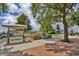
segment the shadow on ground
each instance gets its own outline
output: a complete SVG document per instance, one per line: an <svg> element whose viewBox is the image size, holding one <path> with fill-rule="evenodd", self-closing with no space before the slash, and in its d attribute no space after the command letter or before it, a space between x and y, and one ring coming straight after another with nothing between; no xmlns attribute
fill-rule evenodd
<svg viewBox="0 0 79 59"><path fill-rule="evenodd" d="M48 43L44 45L32 48L23 50L21 51L10 52L8 55L11 56L79 56L79 39L77 38L78 39L74 38L76 39L70 39L71 42L70 43L66 43L64 42L58 41L54 43Z"/></svg>
<svg viewBox="0 0 79 59"><path fill-rule="evenodd" d="M78 56L79 54L79 47L78 43L79 45L79 40L78 39L74 39L76 40L73 40L69 43L61 42L49 43L48 42L45 46L46 50L47 51L55 53L63 53L63 55L74 56L72 55Z"/></svg>

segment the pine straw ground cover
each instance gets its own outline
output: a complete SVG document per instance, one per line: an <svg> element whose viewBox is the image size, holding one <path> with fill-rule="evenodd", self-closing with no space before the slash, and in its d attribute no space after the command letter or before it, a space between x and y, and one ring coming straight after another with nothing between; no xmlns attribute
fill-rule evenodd
<svg viewBox="0 0 79 59"><path fill-rule="evenodd" d="M60 41L53 43L48 43L42 46L34 47L35 48L26 49L22 51L19 51L11 52L7 55L12 56L78 56L79 54L79 39L71 39L71 42L69 43L62 42Z"/></svg>

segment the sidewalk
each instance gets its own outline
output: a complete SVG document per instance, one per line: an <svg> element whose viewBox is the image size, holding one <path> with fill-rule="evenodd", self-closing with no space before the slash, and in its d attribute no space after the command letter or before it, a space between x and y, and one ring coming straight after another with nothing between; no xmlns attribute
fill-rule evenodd
<svg viewBox="0 0 79 59"><path fill-rule="evenodd" d="M22 50L35 47L45 45L43 44L50 43L54 43L56 41L49 41L45 39L39 39L41 40L32 41L34 42L24 43L12 45L4 46L3 49L10 49L8 50L12 52L13 51Z"/></svg>
<svg viewBox="0 0 79 59"><path fill-rule="evenodd" d="M33 47L41 46L47 43L56 43L54 42L58 41L59 38L55 38L53 39L48 39L50 40L44 39L36 40L31 42L23 43L11 45L4 46L0 47L0 50L5 51L11 51L12 52L13 51L22 50L30 48L35 48ZM75 37L69 36L69 38L79 38L79 36L73 36Z"/></svg>
<svg viewBox="0 0 79 59"><path fill-rule="evenodd" d="M34 42L24 43L13 45L4 46L4 48L8 49L11 48L9 51L13 51L22 50L35 47L43 45L47 43L48 42L44 39L39 39L41 40L32 41Z"/></svg>

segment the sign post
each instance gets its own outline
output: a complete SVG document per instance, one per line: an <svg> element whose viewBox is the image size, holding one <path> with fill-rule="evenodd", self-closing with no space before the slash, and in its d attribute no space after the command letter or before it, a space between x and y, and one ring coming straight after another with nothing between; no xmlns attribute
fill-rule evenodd
<svg viewBox="0 0 79 59"><path fill-rule="evenodd" d="M14 37L18 37L16 36L21 37L22 35L23 41L24 43L25 41L24 33L26 33L24 31L26 27L25 25L15 25L17 24L13 25L7 24L9 25L1 25L3 26L7 28L8 28L7 35L7 44L11 43L10 42L11 33ZM12 32L12 30L13 30L13 31Z"/></svg>

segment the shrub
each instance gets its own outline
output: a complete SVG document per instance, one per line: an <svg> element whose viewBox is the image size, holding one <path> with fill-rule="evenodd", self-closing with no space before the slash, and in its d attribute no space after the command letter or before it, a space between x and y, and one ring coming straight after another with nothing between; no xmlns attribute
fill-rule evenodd
<svg viewBox="0 0 79 59"><path fill-rule="evenodd" d="M48 38L52 38L52 34L48 34L47 36Z"/></svg>
<svg viewBox="0 0 79 59"><path fill-rule="evenodd" d="M54 32L56 30L53 29L51 20L45 19L41 22L41 26L40 31L43 33Z"/></svg>
<svg viewBox="0 0 79 59"><path fill-rule="evenodd" d="M31 34L26 36L26 38L30 38L29 39L31 38L33 40L37 40L41 38L40 34L38 33L33 33Z"/></svg>
<svg viewBox="0 0 79 59"><path fill-rule="evenodd" d="M42 38L41 37L39 33L34 33L30 36L35 40Z"/></svg>

